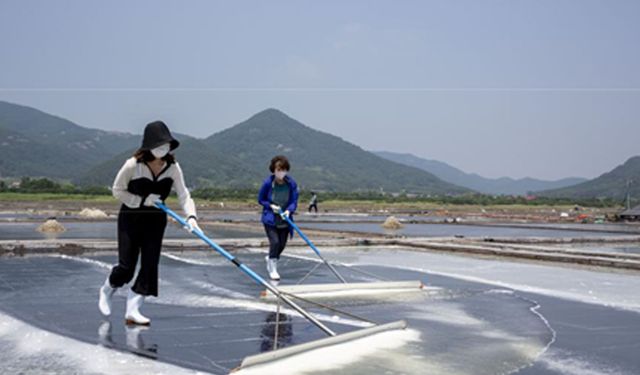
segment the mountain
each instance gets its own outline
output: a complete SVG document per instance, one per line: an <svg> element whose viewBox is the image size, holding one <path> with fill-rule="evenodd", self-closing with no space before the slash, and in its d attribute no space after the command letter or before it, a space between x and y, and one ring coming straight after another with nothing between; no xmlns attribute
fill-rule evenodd
<svg viewBox="0 0 640 375"><path fill-rule="evenodd" d="M0 177L20 177L25 176L53 178L85 183L108 184L114 179L105 177L111 175L111 169L103 170L101 168L110 168L112 159L114 164L120 164L138 148L141 142L141 135L122 132L107 131L82 127L68 120L28 107L0 101ZM179 139L186 141L195 139L185 135L175 134ZM113 172L114 177L118 169Z"/></svg>
<svg viewBox="0 0 640 375"><path fill-rule="evenodd" d="M585 178L567 178L555 181L547 181L530 178L516 179L505 177L494 179L486 178L476 174L466 173L458 169L440 161L424 159L411 154L407 154L382 151L376 151L375 154L385 159L424 170L433 174L442 180L480 192L488 194L505 195L525 195L530 192L544 190L560 188L573 185L587 181Z"/></svg>
<svg viewBox="0 0 640 375"><path fill-rule="evenodd" d="M257 188L268 174L268 162L275 154L286 154L292 162L292 173L303 188L336 191L378 191L441 194L460 194L469 190L444 182L424 171L387 161L337 137L311 129L277 110L271 109L259 113L244 122L204 139L198 139L176 134L182 145L176 151L176 156L183 167L187 184L192 187ZM140 144L140 135L85 128L69 121L32 108L0 102L0 177L47 177L69 180L82 185L96 185L109 186L121 166Z"/></svg>
<svg viewBox="0 0 640 375"><path fill-rule="evenodd" d="M175 151L175 155L183 170L186 184L191 187L234 187L238 188L247 187L247 181L252 181L256 179L256 174L250 171L239 161L232 156L211 148L202 140L191 138L184 139L175 135L181 142L180 147ZM90 186L111 185L118 171L126 160L137 150L137 146L98 164L81 175L74 180L77 184Z"/></svg>
<svg viewBox="0 0 640 375"><path fill-rule="evenodd" d="M268 163L273 156L280 154L287 155L292 165L291 174L298 180L302 188L313 190L342 191L376 191L445 194L457 194L469 191L441 180L430 173L381 158L333 135L315 130L293 119L276 109L267 109L236 125L213 135L203 141L213 149L235 157L255 175L254 186L269 174Z"/></svg>
<svg viewBox="0 0 640 375"><path fill-rule="evenodd" d="M631 196L635 198L640 197L640 156L634 156L626 161L624 164L618 166L611 171L603 174L596 178L573 186L557 189L538 192L538 194L543 196L556 197L591 198L610 198L622 200L626 197L627 189L627 182L631 181L629 188Z"/></svg>
<svg viewBox="0 0 640 375"><path fill-rule="evenodd" d="M33 108L0 101L0 177L40 176L66 179L73 175L87 170L96 164L140 143L140 136L136 135L85 128L59 117L48 114Z"/></svg>

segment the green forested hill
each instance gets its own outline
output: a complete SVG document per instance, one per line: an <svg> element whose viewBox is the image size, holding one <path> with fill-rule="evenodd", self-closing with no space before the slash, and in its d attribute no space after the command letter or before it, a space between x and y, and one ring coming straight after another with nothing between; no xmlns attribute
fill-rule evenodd
<svg viewBox="0 0 640 375"><path fill-rule="evenodd" d="M192 187L237 188L256 188L269 173L268 168L269 159L278 154L286 155L292 162L292 173L302 188L330 191L375 191L438 194L459 194L470 190L442 181L428 172L381 158L335 136L315 130L289 117L276 109L267 109L234 126L202 140L176 134L181 143L175 154L183 168L188 185ZM50 177L68 180L84 185L110 186L120 167L140 144L140 135L112 132L85 128L69 121L31 108L0 101L0 177Z"/></svg>
<svg viewBox="0 0 640 375"><path fill-rule="evenodd" d="M72 179L98 163L107 159L126 149L135 147L140 141L140 136L136 135L85 128L59 117L48 114L33 108L0 101L0 176L5 177L37 176Z"/></svg>
<svg viewBox="0 0 640 375"><path fill-rule="evenodd" d="M629 159L623 164L604 174L592 180L572 186L560 189L550 190L539 192L539 195L553 197L593 198L610 198L623 200L626 195L627 189L627 182L631 182L629 186L630 193L634 197L640 197L640 156L636 156Z"/></svg>
<svg viewBox="0 0 640 375"><path fill-rule="evenodd" d="M445 182L427 172L383 159L363 149L336 136L315 130L293 119L276 109L267 109L241 123L207 138L205 142L214 149L237 158L251 171L263 177L269 173L267 168L269 160L277 154L287 155L292 164L292 173L303 188L333 191L370 191L415 192L441 194L458 194L469 190Z"/></svg>
<svg viewBox="0 0 640 375"><path fill-rule="evenodd" d="M257 175L249 171L231 155L226 155L210 147L201 140L191 139L181 140L181 146L175 151L175 155L184 172L187 185L191 187L214 187L218 188L251 187L256 184ZM74 181L82 185L111 185L119 169L127 158L131 157L137 148L133 148L97 165L81 175Z"/></svg>

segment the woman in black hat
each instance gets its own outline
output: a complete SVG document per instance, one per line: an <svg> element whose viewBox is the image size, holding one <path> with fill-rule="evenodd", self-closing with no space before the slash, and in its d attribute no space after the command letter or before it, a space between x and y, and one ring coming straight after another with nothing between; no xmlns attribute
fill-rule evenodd
<svg viewBox="0 0 640 375"><path fill-rule="evenodd" d="M142 145L125 163L116 176L112 190L115 197L122 202L118 218L118 242L119 260L99 292L99 308L102 314L108 317L111 313L111 299L116 289L132 281L140 253L140 269L134 284L128 292L125 319L127 324L150 325L150 320L139 312L146 296L158 296L158 267L162 242L167 220L167 215L153 204L157 201L165 201L173 187L177 194L179 201L188 220L189 230L199 229L196 219L195 205L185 185L182 171L171 152L178 147L179 143L171 134L167 126L161 120L149 124L145 127Z"/></svg>

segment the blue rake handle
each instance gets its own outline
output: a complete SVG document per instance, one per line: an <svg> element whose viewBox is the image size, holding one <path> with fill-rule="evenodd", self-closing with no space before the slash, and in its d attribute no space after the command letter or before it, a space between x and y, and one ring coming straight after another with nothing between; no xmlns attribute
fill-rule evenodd
<svg viewBox="0 0 640 375"><path fill-rule="evenodd" d="M347 283L346 281L330 263L322 256L320 252L316 247L311 241L301 230L288 216L284 215L283 209L279 209L279 213L282 218L287 221L287 222L300 236L312 249L317 255L329 268L342 283Z"/></svg>
<svg viewBox="0 0 640 375"><path fill-rule="evenodd" d="M242 263L235 257L217 244L209 238L200 230L193 228L190 232L194 234L205 242L220 254L235 265L242 271L250 277L257 283L263 286L304 317L323 331L330 336L335 336L336 334L309 313L287 297L247 266ZM185 228L191 228L186 220L159 201L155 201L155 205L173 218Z"/></svg>

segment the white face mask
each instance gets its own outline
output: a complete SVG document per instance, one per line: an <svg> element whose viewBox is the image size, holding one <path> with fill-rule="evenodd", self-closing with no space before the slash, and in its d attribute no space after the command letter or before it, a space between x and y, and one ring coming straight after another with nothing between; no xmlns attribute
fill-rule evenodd
<svg viewBox="0 0 640 375"><path fill-rule="evenodd" d="M167 143L150 150L153 155L153 156L159 159L162 158L168 154L170 150L170 145L171 144Z"/></svg>
<svg viewBox="0 0 640 375"><path fill-rule="evenodd" d="M276 171L275 174L276 178L280 180L284 179L287 174L287 172L285 171Z"/></svg>

